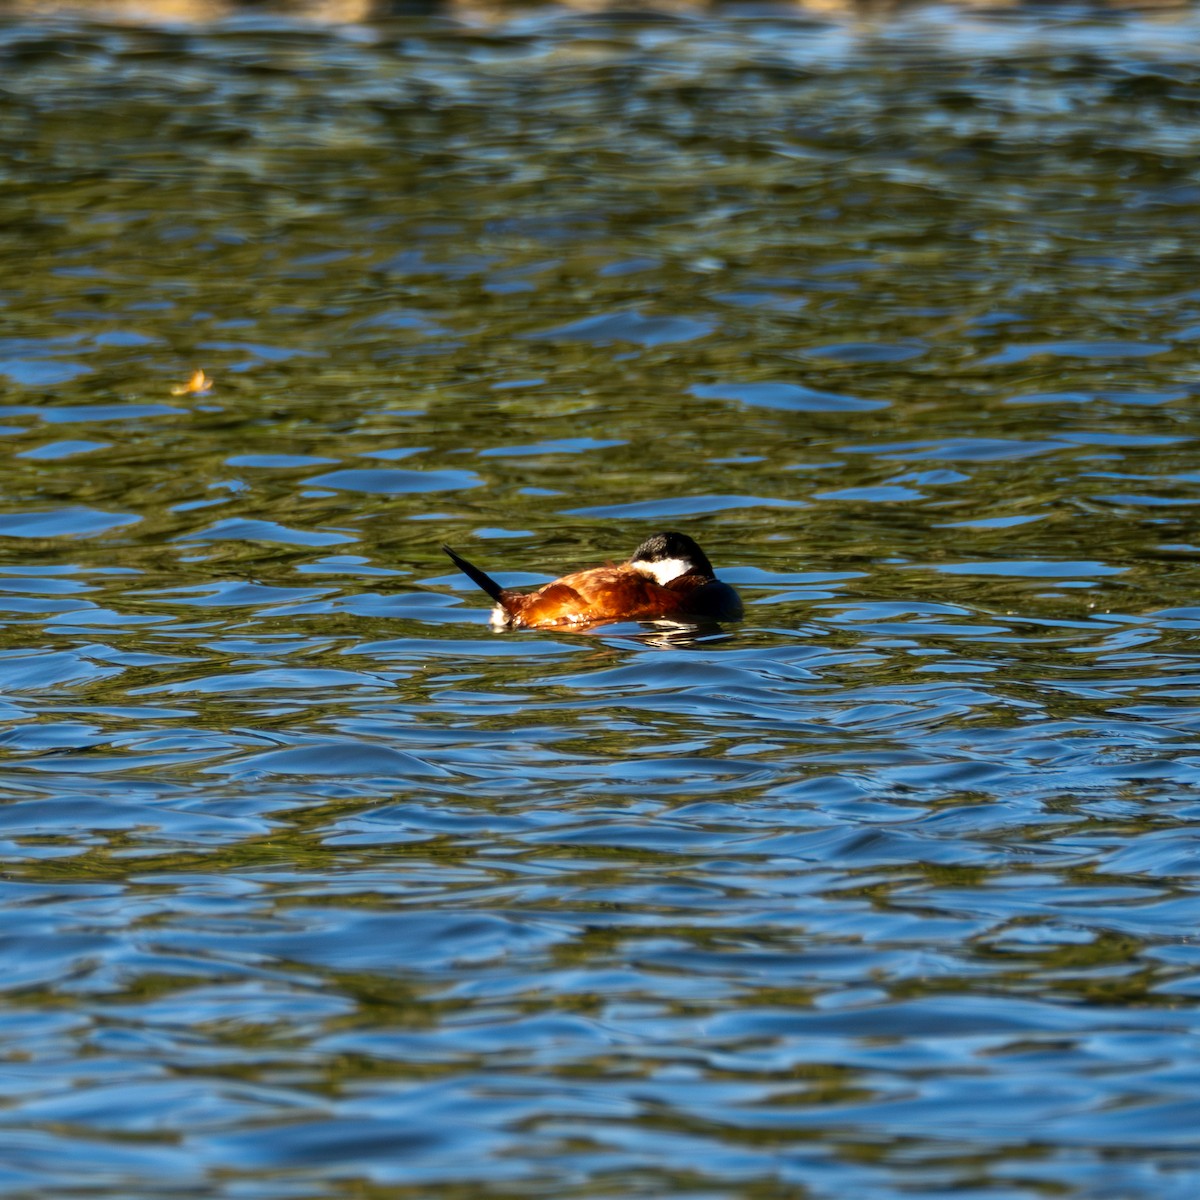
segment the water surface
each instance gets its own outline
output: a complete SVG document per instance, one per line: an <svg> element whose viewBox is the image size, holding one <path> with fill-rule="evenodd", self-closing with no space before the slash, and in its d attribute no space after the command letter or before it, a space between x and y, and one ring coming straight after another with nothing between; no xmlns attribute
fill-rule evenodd
<svg viewBox="0 0 1200 1200"><path fill-rule="evenodd" d="M1191 12L988 14L919 8L886 20L819 19L785 8L588 17L553 9L412 17L325 28L264 13L211 24L107 24L66 17L1 23L0 360L0 840L0 1186L12 1197L768 1197L1193 1198L1199 1178L1200 854L1196 353L1200 23ZM446 540L512 585L624 554L663 526L690 531L748 602L743 625L682 640L652 628L494 635L484 599L438 552ZM172 394L199 366L216 381L210 392Z"/></svg>

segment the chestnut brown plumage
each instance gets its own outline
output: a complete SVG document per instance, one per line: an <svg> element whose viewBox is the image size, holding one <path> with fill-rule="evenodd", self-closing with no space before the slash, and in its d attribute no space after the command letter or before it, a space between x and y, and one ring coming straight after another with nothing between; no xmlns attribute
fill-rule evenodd
<svg viewBox="0 0 1200 1200"><path fill-rule="evenodd" d="M691 537L670 530L645 539L627 562L570 573L532 592L520 593L503 587L448 546L442 548L460 570L496 602L491 621L494 625L533 628L591 625L621 620L733 621L742 618L742 602L733 588L717 579L708 558Z"/></svg>

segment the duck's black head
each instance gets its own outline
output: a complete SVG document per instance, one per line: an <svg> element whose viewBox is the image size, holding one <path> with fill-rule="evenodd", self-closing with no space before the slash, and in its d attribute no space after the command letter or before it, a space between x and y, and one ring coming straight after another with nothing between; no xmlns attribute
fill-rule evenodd
<svg viewBox="0 0 1200 1200"><path fill-rule="evenodd" d="M665 585L675 578L688 573L696 574L708 579L714 578L714 572L710 562L703 551L690 536L674 531L655 533L643 541L630 558L631 565Z"/></svg>

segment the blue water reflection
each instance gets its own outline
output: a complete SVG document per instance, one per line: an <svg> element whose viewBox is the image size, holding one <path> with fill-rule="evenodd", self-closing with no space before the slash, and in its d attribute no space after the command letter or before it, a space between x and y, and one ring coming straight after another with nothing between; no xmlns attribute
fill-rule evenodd
<svg viewBox="0 0 1200 1200"><path fill-rule="evenodd" d="M6 10L0 17L6 160L0 491L0 1191L22 1197L785 1197L1192 1200L1200 1173L1195 1127L1200 1024L1200 774L1194 354L1200 319L1193 260L1200 26L1194 10L999 13L919 6L867 20L800 9L597 14L448 6L436 13L223 13L197 0L169 20ZM440 555L447 540L512 587L626 555L655 527L693 532L746 602L747 620L729 628L615 624L585 632L493 632L486 599Z"/></svg>

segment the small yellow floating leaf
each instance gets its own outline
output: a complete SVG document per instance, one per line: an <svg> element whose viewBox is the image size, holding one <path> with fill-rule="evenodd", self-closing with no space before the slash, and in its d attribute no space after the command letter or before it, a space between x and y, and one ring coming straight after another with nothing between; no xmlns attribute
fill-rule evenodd
<svg viewBox="0 0 1200 1200"><path fill-rule="evenodd" d="M213 380L206 375L203 369L197 369L186 383L172 387L171 394L177 396L207 393L213 386Z"/></svg>

